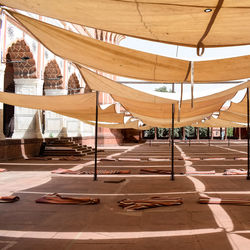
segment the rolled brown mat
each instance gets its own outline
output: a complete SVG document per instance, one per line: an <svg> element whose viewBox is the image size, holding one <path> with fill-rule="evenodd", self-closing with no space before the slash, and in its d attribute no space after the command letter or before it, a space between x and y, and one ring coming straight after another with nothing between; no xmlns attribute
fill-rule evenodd
<svg viewBox="0 0 250 250"><path fill-rule="evenodd" d="M18 201L20 198L17 196L0 196L0 203L10 203Z"/></svg>
<svg viewBox="0 0 250 250"><path fill-rule="evenodd" d="M243 169L228 169L224 170L223 176L224 175L245 175L247 174L247 170Z"/></svg>
<svg viewBox="0 0 250 250"><path fill-rule="evenodd" d="M82 175L87 174L91 175L94 174L94 171L90 170L91 171L80 170L76 170L76 171L68 169L59 168L59 169L51 171L51 173L58 174L63 174ZM101 175L105 175L122 174L129 174L132 172L129 170L97 170L97 174Z"/></svg>
<svg viewBox="0 0 250 250"><path fill-rule="evenodd" d="M204 204L224 204L241 205L250 205L250 200L238 199L226 199L214 197L200 197L199 199L199 203Z"/></svg>
<svg viewBox="0 0 250 250"><path fill-rule="evenodd" d="M117 180L105 180L104 183L120 183L126 181L126 179L121 179Z"/></svg>
<svg viewBox="0 0 250 250"><path fill-rule="evenodd" d="M140 172L144 174L145 173L160 174L171 174L171 170L158 169L154 169L142 168L144 169L140 169Z"/></svg>
<svg viewBox="0 0 250 250"><path fill-rule="evenodd" d="M88 205L92 205L100 203L100 199L98 198L80 197L74 197L66 196L62 196L56 193L52 194L49 194L42 197L36 200L36 203L56 204L75 204Z"/></svg>

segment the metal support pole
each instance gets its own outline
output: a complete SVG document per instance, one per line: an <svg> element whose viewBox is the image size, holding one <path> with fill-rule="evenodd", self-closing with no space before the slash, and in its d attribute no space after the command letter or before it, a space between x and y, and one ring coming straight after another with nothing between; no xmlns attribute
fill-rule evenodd
<svg viewBox="0 0 250 250"><path fill-rule="evenodd" d="M248 142L247 144L248 160L248 164L247 168L248 166L247 176L247 180L250 180L250 158L249 160L250 154L250 149L249 140L250 138L249 131L250 133L249 128L249 88L247 88L247 138Z"/></svg>
<svg viewBox="0 0 250 250"><path fill-rule="evenodd" d="M174 178L174 116L175 108L175 104L172 104L172 132L171 130L172 134L172 139L171 137L172 141L171 139L172 144L171 151L171 179L173 182Z"/></svg>
<svg viewBox="0 0 250 250"><path fill-rule="evenodd" d="M96 116L95 131L95 158L94 173L94 181L97 181L97 146L98 130L98 114L99 98L99 93L100 92L96 91Z"/></svg>

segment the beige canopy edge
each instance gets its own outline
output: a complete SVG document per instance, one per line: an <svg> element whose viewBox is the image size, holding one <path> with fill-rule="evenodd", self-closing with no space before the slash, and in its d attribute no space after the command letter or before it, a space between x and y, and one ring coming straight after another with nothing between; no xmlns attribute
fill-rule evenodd
<svg viewBox="0 0 250 250"><path fill-rule="evenodd" d="M15 106L34 109L49 110L56 113L84 121L85 120L90 120L94 121L96 114L96 94L94 93L81 94L64 96L42 96L24 95L2 92L0 92L0 102ZM124 114L115 112L114 104L108 108L103 110L102 108L98 107L98 117L99 121L105 122L122 123L124 122Z"/></svg>
<svg viewBox="0 0 250 250"><path fill-rule="evenodd" d="M134 121L133 121L130 120L125 123L116 123L118 124L112 123L108 123L110 124L104 123L98 123L98 127L101 127L115 129L127 129L129 128L134 129L138 129L139 127L139 122L138 120ZM94 126L96 123L93 121L83 121L83 122Z"/></svg>
<svg viewBox="0 0 250 250"><path fill-rule="evenodd" d="M130 78L160 82L183 82L186 78L186 76L189 71L189 61L165 57L122 47L116 45L110 44L94 39L77 34L20 14L12 11L7 11L17 20L39 41L47 48L55 54L63 58L82 65L101 71ZM199 83L206 82L214 82L227 81L250 78L250 56L244 56L240 57L230 58L225 59L194 62L194 81ZM186 81L190 83L190 73Z"/></svg>
<svg viewBox="0 0 250 250"><path fill-rule="evenodd" d="M60 4L54 0L32 0L32 4L26 0L2 0L1 4L11 7L62 20L116 33L166 43L195 47L204 33L208 23L211 18L218 3L218 0L212 0L190 1L186 0L182 1L166 0L157 1L147 0L133 1L89 0L74 0L70 1L64 0L60 0ZM250 6L249 1L245 0L238 1L229 0L224 1L219 12L219 16L204 41L204 46L208 47L231 46L249 44L250 42L249 26L250 22L249 8Z"/></svg>
<svg viewBox="0 0 250 250"><path fill-rule="evenodd" d="M192 126L197 127L227 127L225 128L234 127L246 127L246 125L230 121L219 119L221 118L217 118L211 117L210 119L206 120L203 122L196 123L192 124Z"/></svg>
<svg viewBox="0 0 250 250"><path fill-rule="evenodd" d="M124 106L126 110L133 114L150 117L155 119L164 118L166 121L171 119L172 115L172 104L176 104L179 103L175 100L168 99L151 95L135 89L123 85L112 80L97 74L89 70L78 65L78 68L85 81L91 89L104 92L111 94L113 98L123 106ZM219 111L222 106L226 101L231 99L238 91L247 87L250 85L250 82L247 82L240 85L218 93L204 97L194 99L194 108L191 108L191 100L187 100L183 101L181 111L181 122L185 121L185 119L189 119L193 117L211 114L214 112ZM176 105L175 118L178 114L178 110ZM145 124L150 125L147 121Z"/></svg>

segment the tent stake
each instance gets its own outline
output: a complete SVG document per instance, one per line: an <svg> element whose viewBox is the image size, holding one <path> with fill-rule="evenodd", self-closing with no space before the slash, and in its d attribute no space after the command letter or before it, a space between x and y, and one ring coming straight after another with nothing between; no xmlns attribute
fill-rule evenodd
<svg viewBox="0 0 250 250"><path fill-rule="evenodd" d="M247 138L248 142L247 144L248 160L248 167L247 176L247 180L250 180L250 161L249 157L250 151L249 138L250 140L249 136L250 138L249 133L249 88L247 88Z"/></svg>
<svg viewBox="0 0 250 250"><path fill-rule="evenodd" d="M172 141L171 154L171 179L173 182L174 178L174 116L175 108L175 104L172 104L172 131L171 131L172 133L171 140L172 138L171 143Z"/></svg>
<svg viewBox="0 0 250 250"><path fill-rule="evenodd" d="M99 99L98 101L99 97L99 93L100 92L96 91L96 116L95 131L95 158L94 173L94 181L97 181L97 145L98 129L98 113Z"/></svg>

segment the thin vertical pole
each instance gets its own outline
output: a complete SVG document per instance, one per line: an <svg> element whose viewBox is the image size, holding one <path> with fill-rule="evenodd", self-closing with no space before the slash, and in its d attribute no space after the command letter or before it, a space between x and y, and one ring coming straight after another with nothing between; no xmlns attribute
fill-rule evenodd
<svg viewBox="0 0 250 250"><path fill-rule="evenodd" d="M174 178L174 116L175 108L175 104L172 104L172 131L171 131L172 133L171 140L172 138L171 143L172 141L171 154L171 179L173 182Z"/></svg>
<svg viewBox="0 0 250 250"><path fill-rule="evenodd" d="M95 131L95 158L94 173L94 181L97 181L97 146L98 130L98 114L99 98L99 93L100 92L96 91L96 116Z"/></svg>
<svg viewBox="0 0 250 250"><path fill-rule="evenodd" d="M250 140L249 131L250 133L249 128L249 88L247 88L247 137L248 143L247 143L248 159L248 163L247 180L249 180L250 178L250 158L249 160L250 155L250 151L249 138Z"/></svg>

